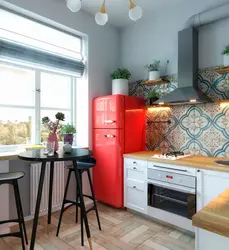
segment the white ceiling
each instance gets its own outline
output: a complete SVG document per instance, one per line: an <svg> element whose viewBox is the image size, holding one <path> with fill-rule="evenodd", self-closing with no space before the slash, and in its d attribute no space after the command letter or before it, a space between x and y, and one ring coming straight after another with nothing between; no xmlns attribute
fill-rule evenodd
<svg viewBox="0 0 229 250"><path fill-rule="evenodd" d="M122 27L127 25L132 22L129 18L128 16L129 6L129 0L106 0L106 10L108 14L109 18L109 23L114 25L118 27ZM143 11L143 15L148 13L152 13L154 12L159 8L163 7L163 6L167 8L169 4L175 4L179 2L182 2L182 0L133 0L133 2L142 7ZM103 0L82 0L83 8L85 11L95 15L101 7Z"/></svg>

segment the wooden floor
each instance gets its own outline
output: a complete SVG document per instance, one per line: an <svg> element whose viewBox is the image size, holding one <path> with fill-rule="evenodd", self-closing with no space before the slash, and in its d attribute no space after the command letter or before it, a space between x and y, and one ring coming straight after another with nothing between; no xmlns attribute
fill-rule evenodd
<svg viewBox="0 0 229 250"><path fill-rule="evenodd" d="M130 250L134 249L141 250L166 250L170 249L175 250L194 250L194 238L181 232L161 225L145 219L140 216L131 213L127 211L115 209L98 203L102 228L103 230L99 232L96 219L94 212L90 212L88 215L92 237L94 250L121 250L119 249ZM47 225L47 216L41 217L39 223L35 250L74 250L89 249L86 238L85 247L81 247L80 242L80 224L74 224L75 218L75 208L71 208L65 212L59 238L55 236L57 224L59 216L59 212L52 213L52 225ZM0 250L21 250L20 239L14 238L5 238L0 240ZM31 237L32 221L26 223L29 238ZM13 231L17 230L16 226L10 229Z"/></svg>

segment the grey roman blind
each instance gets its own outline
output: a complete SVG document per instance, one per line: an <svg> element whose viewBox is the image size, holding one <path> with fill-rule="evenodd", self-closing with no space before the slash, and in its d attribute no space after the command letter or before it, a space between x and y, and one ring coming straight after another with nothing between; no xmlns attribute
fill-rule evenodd
<svg viewBox="0 0 229 250"><path fill-rule="evenodd" d="M0 59L21 63L33 67L47 68L55 71L67 73L75 75L79 77L83 75L85 68L85 64L83 63L82 46L82 37L77 35L73 31L69 31L67 27L65 29L53 26L48 23L43 22L10 10L0 8L0 15L1 19L0 26Z"/></svg>
<svg viewBox="0 0 229 250"><path fill-rule="evenodd" d="M84 63L80 60L74 59L69 57L65 57L56 53L52 53L48 51L41 50L37 48L28 46L29 45L18 44L14 42L6 40L0 39L0 56L3 58L7 58L11 60L15 59L21 61L25 61L27 64L30 63L33 65L40 65L55 69L55 70L66 71L73 74L83 75L85 67Z"/></svg>

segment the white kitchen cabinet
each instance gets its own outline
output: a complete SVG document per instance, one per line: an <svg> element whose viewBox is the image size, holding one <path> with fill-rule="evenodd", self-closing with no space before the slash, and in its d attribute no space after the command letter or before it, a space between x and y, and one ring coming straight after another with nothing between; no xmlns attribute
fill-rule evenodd
<svg viewBox="0 0 229 250"><path fill-rule="evenodd" d="M126 158L124 160L124 206L131 209L145 214L147 209L147 161L138 160Z"/></svg>
<svg viewBox="0 0 229 250"><path fill-rule="evenodd" d="M197 212L205 206L229 187L229 173L224 173L206 170L198 170L197 173ZM221 249L219 250L229 249L228 244L229 246L229 239L212 233L196 227L196 245L195 250L210 250ZM225 248L225 242L227 242L227 248ZM219 245L220 242L223 242L222 246ZM216 239L218 239L217 241L216 243Z"/></svg>
<svg viewBox="0 0 229 250"><path fill-rule="evenodd" d="M213 171L205 170L197 170L197 211L198 211L208 204L210 202L229 187L229 173L225 173Z"/></svg>

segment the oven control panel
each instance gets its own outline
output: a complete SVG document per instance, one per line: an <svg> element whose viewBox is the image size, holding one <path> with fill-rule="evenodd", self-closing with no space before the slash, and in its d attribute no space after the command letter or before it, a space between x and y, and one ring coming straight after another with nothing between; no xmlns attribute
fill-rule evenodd
<svg viewBox="0 0 229 250"><path fill-rule="evenodd" d="M193 188L195 188L196 184L196 178L193 176L185 175L171 172L167 171L163 171L155 169L148 169L148 179L150 179L165 182L174 184L188 187Z"/></svg>

